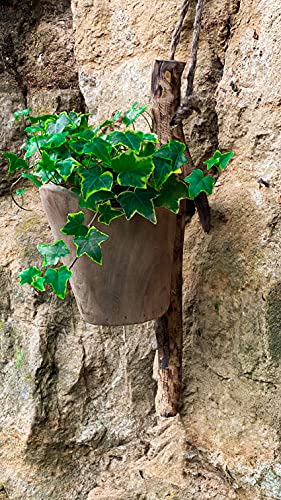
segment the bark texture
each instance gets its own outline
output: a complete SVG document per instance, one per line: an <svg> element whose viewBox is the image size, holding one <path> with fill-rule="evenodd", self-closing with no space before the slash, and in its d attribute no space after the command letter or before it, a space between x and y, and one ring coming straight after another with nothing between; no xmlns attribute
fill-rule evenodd
<svg viewBox="0 0 281 500"><path fill-rule="evenodd" d="M22 212L11 204L7 191L9 182L3 170L0 175L0 395L0 498L45 500L136 499L239 499L254 500L281 498L280 419L281 350L280 343L281 270L280 265L280 153L281 51L280 47L281 7L275 0L208 0L203 17L195 89L202 104L201 115L192 114L184 127L195 162L204 160L217 148L236 151L230 169L222 175L212 198L212 228L209 234L203 233L196 215L187 229L184 252L184 295L183 408L181 416L164 421L155 417L154 400L156 385L152 378L152 367L156 345L152 324L113 329L93 327L82 323L71 293L64 304L47 294L39 298L26 288L19 287L16 273L37 260L36 245L52 239L40 205L38 193L32 190L25 196L27 205L34 212ZM15 149L22 133L9 122L15 108L31 103L35 111L42 112L84 106L80 90L90 111L101 119L120 108L124 110L135 101L149 101L151 66L154 59L167 59L172 31L176 23L181 1L154 1L81 0L65 1L18 2L7 0L1 3L1 54L0 61L1 147ZM186 61L190 47L193 14L191 10L186 20L177 59ZM259 177L269 181L271 187L259 189Z"/></svg>

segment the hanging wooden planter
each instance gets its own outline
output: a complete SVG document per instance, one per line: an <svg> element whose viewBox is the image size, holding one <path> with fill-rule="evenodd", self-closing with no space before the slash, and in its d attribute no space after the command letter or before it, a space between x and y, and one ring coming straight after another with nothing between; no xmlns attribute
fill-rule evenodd
<svg viewBox="0 0 281 500"><path fill-rule="evenodd" d="M84 320L89 323L99 325L122 325L139 323L158 318L165 313L169 305L176 220L176 216L168 210L161 208L156 211L158 224L153 224L137 214L128 222L124 217L116 219L108 226L95 222L95 227L102 231L106 229L109 239L103 246L103 265L99 266L86 256L80 257L72 268L73 273L70 283L80 312ZM64 264L69 266L75 258L75 248L71 237L62 234L59 229L66 224L68 214L81 211L78 202L78 196L72 192L62 187L49 184L40 187L40 196L55 240L63 239L72 253L63 258ZM83 208L85 215L85 224L89 223L93 215L92 211Z"/></svg>

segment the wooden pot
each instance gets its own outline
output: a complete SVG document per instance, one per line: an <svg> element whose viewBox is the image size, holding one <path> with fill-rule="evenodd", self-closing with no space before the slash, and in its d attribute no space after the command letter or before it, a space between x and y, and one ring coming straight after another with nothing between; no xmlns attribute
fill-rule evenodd
<svg viewBox="0 0 281 500"><path fill-rule="evenodd" d="M85 255L79 258L71 270L73 274L70 283L82 318L88 323L98 325L120 325L140 323L158 318L164 314L169 306L174 240L175 236L176 216L167 210L162 208L156 210L158 224L153 224L141 216L135 215L132 220L128 221L123 217L113 220L109 226L104 225L95 221L93 225L110 236L102 245L103 266L96 264ZM78 196L72 192L62 187L49 184L41 187L40 192L41 200L49 222L55 240L63 239L71 253L62 259L65 265L70 265L74 260L76 253L72 238L61 233L60 229L66 224L68 214L81 211L78 202ZM89 224L94 212L83 208L85 215L85 224Z"/></svg>

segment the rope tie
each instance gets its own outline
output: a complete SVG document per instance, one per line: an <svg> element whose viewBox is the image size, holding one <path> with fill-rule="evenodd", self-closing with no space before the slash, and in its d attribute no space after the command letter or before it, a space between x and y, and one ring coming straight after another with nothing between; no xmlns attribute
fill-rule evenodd
<svg viewBox="0 0 281 500"><path fill-rule="evenodd" d="M194 22L190 58L190 62L187 77L187 85L184 97L180 106L172 120L170 125L173 127L176 126L186 118L191 115L193 111L200 113L200 105L201 103L199 98L193 95L193 90L195 71L196 69L200 29L202 14L205 0L198 0L197 2ZM178 22L173 33L170 48L170 59L174 60L176 50L179 43L184 21L190 4L190 0L184 0L181 9Z"/></svg>

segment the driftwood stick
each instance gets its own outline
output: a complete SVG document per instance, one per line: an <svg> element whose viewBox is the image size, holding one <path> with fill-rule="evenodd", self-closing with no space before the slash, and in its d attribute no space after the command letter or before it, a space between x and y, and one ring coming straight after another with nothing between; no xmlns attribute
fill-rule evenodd
<svg viewBox="0 0 281 500"><path fill-rule="evenodd" d="M177 217L176 226L176 233L174 246L173 267L170 305L168 311L156 322L156 332L158 355L158 389L157 400L159 404L159 411L161 416L168 417L175 416L180 409L182 372L182 343L183 335L182 312L182 268L185 214L188 209L188 215L192 216L194 212L194 206L192 202L187 205L183 202L180 207L180 212ZM174 61L156 61L153 68L151 89L152 95L152 111L155 131L161 144L167 143L171 138L178 139L184 142L184 136L181 124L171 130L169 123L180 103L181 76L186 63ZM188 149L186 155L191 158ZM183 176L187 173L185 166Z"/></svg>
<svg viewBox="0 0 281 500"><path fill-rule="evenodd" d="M180 202L180 209L176 222L176 232L174 246L170 304L168 310L156 323L156 333L158 356L158 387L157 400L159 404L159 412L161 416L168 417L175 416L179 411L181 403L182 359L183 326L182 309L182 288L183 284L182 273L184 234L186 218L191 218L195 211L194 202L190 200ZM153 127L158 136L160 144L165 144L171 139L179 140L187 145L185 152L188 162L182 167L182 177L186 176L195 167L186 141L181 122L171 129L170 122L180 104L181 77L186 63L175 61L158 61L154 64L151 87L152 103ZM208 203L205 193L201 193L195 202L199 212L201 222L205 230L210 230L210 215Z"/></svg>
<svg viewBox="0 0 281 500"><path fill-rule="evenodd" d="M200 113L201 102L197 95L193 95L193 88L195 72L196 68L200 29L203 10L205 0L198 0L196 9L191 50L189 68L187 78L187 85L185 95L182 102L176 111L169 124L175 129L175 135L178 139L186 144L186 154L189 160L187 168L187 174L191 173L195 166L188 147L185 140L183 130L181 125L183 120L189 117L193 111ZM194 201L199 216L200 222L205 232L209 232L211 222L210 209L207 196L203 191ZM173 37L176 37L177 29L179 30L176 42L178 43L183 22L182 15L186 16L187 8L186 2L184 2L181 11L179 21L174 31Z"/></svg>

